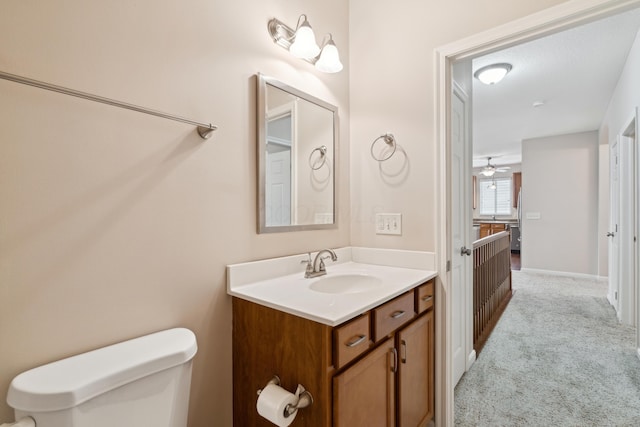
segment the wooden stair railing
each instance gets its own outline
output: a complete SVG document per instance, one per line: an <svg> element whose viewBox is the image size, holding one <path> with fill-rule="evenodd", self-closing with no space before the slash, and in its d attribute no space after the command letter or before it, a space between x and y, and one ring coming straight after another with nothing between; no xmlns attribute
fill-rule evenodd
<svg viewBox="0 0 640 427"><path fill-rule="evenodd" d="M512 296L511 269L510 232L503 231L478 240L473 243L473 262L474 340L474 349L478 355Z"/></svg>

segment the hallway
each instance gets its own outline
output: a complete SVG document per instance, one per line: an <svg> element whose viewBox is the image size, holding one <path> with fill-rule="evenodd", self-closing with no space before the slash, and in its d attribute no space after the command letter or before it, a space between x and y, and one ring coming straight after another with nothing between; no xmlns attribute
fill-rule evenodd
<svg viewBox="0 0 640 427"><path fill-rule="evenodd" d="M521 270L521 260L520 251L516 252L512 251L511 254L511 269L517 271Z"/></svg>
<svg viewBox="0 0 640 427"><path fill-rule="evenodd" d="M513 287L515 294L474 365L462 378L455 390L455 426L536 426L543 425L566 426L623 426L640 425L640 361L635 353L635 328L619 325L613 309L606 300L607 282L512 271Z"/></svg>

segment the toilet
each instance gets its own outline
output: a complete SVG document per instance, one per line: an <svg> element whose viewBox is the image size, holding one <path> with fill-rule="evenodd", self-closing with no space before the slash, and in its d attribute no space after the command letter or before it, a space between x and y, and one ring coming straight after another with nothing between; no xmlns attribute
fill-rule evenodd
<svg viewBox="0 0 640 427"><path fill-rule="evenodd" d="M64 359L29 370L15 377L9 387L7 402L14 409L16 421L23 420L15 426L30 425L32 417L37 427L186 427L192 366L192 359L197 350L195 335L188 329L176 328L155 333Z"/></svg>

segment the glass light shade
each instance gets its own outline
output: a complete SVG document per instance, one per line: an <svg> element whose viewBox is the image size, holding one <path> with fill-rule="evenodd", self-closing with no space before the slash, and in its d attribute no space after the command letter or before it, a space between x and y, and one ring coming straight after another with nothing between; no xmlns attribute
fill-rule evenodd
<svg viewBox="0 0 640 427"><path fill-rule="evenodd" d="M481 174L488 177L493 176L495 173L495 169L485 169L480 172L480 174Z"/></svg>
<svg viewBox="0 0 640 427"><path fill-rule="evenodd" d="M495 190L497 187L496 183L495 182L495 181L491 183L488 187L490 189Z"/></svg>
<svg viewBox="0 0 640 427"><path fill-rule="evenodd" d="M332 39L331 38L323 48L319 58L317 62L315 63L315 67L320 71L328 73L335 73L340 71L344 68L339 58L339 53Z"/></svg>
<svg viewBox="0 0 640 427"><path fill-rule="evenodd" d="M503 63L505 64L495 64L491 65L481 68L474 73L474 76L483 83L489 85L495 84L501 81L512 68L510 64Z"/></svg>
<svg viewBox="0 0 640 427"><path fill-rule="evenodd" d="M296 31L295 35L295 39L289 50L296 58L308 59L315 58L320 53L320 49L316 42L314 33L306 18Z"/></svg>

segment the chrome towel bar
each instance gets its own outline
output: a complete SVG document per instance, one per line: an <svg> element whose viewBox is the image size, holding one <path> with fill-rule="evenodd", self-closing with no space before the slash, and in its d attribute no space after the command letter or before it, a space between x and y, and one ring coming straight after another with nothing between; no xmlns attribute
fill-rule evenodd
<svg viewBox="0 0 640 427"><path fill-rule="evenodd" d="M44 82L0 71L0 78L10 81L60 93L121 108L127 109L172 120L197 126L198 134L204 139L208 139L218 127L211 124L198 122L170 114L146 108L100 96L91 94Z"/></svg>

